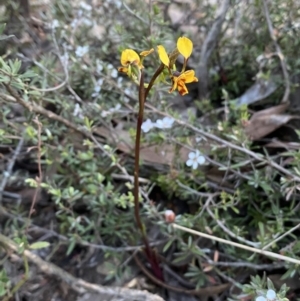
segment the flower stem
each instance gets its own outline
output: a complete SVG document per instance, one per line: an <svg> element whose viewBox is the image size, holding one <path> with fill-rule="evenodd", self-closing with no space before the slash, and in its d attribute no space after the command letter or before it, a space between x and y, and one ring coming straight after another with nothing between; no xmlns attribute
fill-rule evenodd
<svg viewBox="0 0 300 301"><path fill-rule="evenodd" d="M163 70L164 68L164 64L161 64L156 71L152 77L149 83L147 88L145 89L144 102L145 102L149 92L154 84L156 79L160 74Z"/></svg>
<svg viewBox="0 0 300 301"><path fill-rule="evenodd" d="M158 279L163 280L163 275L159 265L157 257L154 251L150 247L147 236L145 227L141 220L140 214L139 195L139 169L140 151L141 131L141 127L143 122L144 108L145 102L149 92L155 81L155 80L163 70L163 66L160 66L155 73L152 78L147 88L144 87L144 76L143 69L141 72L139 88L139 109L137 121L136 135L135 148L135 155L134 178L134 208L135 218L138 228L140 229L144 245L145 245L145 252L150 264L154 274Z"/></svg>

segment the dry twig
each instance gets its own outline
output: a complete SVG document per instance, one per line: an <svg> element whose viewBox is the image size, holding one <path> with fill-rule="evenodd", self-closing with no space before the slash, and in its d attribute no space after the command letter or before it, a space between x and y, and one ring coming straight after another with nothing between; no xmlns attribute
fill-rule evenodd
<svg viewBox="0 0 300 301"><path fill-rule="evenodd" d="M38 129L38 142L37 147L38 175L36 178L37 187L36 188L32 201L30 209L28 218L30 219L31 216L34 212L34 208L39 194L41 189L41 184L43 180L42 168L41 163L41 158L42 154L41 145L42 141L41 140L41 136L42 126L38 119L38 116L36 116L34 120L34 121L37 125Z"/></svg>
<svg viewBox="0 0 300 301"><path fill-rule="evenodd" d="M75 291L81 294L83 293L92 292L99 294L103 296L103 300L108 300L108 298L117 297L121 300L126 301L130 301L134 300L141 301L163 301L163 299L157 295L150 294L149 292L130 289L124 288L120 288L106 287L95 284L90 283L83 280L75 277L70 274L59 267L51 263L47 262L43 260L38 256L28 250L24 250L24 255L29 261L33 263L44 273L49 276L57 278L62 281L66 283ZM10 239L4 235L0 234L0 244L2 244L7 248L15 252L19 251L18 250L18 246Z"/></svg>
<svg viewBox="0 0 300 301"><path fill-rule="evenodd" d="M19 142L14 152L13 156L9 162L7 169L3 174L3 179L0 186L0 206L2 202L3 192L7 183L8 179L11 175L12 170L16 160L19 155L20 152L24 143L24 138L22 137L19 141Z"/></svg>
<svg viewBox="0 0 300 301"><path fill-rule="evenodd" d="M223 23L225 19L226 14L230 6L230 0L223 0L222 5L217 13L216 19L215 20L203 43L199 65L197 69L197 75L200 80L199 80L198 84L199 94L198 96L200 100L206 97L208 92L208 66L211 55L215 48L217 44L219 35L220 35Z"/></svg>
<svg viewBox="0 0 300 301"><path fill-rule="evenodd" d="M202 237L215 241L216 241L239 248L247 250L251 252L252 252L263 255L280 260L282 260L286 262L289 262L300 265L300 260L298 259L289 257L272 252L244 245L224 239L211 235L191 229L175 224L172 224L174 228Z"/></svg>
<svg viewBox="0 0 300 301"><path fill-rule="evenodd" d="M283 74L285 85L285 91L282 99L281 102L282 103L288 102L288 100L290 92L290 84L288 71L286 62L280 46L277 41L277 39L275 35L275 33L271 20L266 0L262 0L264 13L266 18L267 23L270 35L275 47L277 56L279 57Z"/></svg>

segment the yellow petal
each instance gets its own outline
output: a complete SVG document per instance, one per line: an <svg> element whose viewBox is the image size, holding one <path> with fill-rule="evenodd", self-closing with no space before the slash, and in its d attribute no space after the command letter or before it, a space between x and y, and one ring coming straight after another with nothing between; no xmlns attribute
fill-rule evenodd
<svg viewBox="0 0 300 301"><path fill-rule="evenodd" d="M179 83L178 81L178 86L177 86L179 94L182 96L188 94L188 90L184 82L180 81Z"/></svg>
<svg viewBox="0 0 300 301"><path fill-rule="evenodd" d="M171 93L177 89L177 85L178 77L174 76L173 75L172 80L173 83L171 89L170 88L169 93Z"/></svg>
<svg viewBox="0 0 300 301"><path fill-rule="evenodd" d="M178 76L173 76L172 79L173 83L171 88L169 92L171 93L172 92L177 89L180 95L184 96L182 95L188 94L188 90L186 86L187 83L197 82L198 80L195 76L195 71L193 70L188 70Z"/></svg>
<svg viewBox="0 0 300 301"><path fill-rule="evenodd" d="M144 56L144 57L149 55L150 54L154 51L153 47L152 49L144 51L143 50L140 54L140 56Z"/></svg>
<svg viewBox="0 0 300 301"><path fill-rule="evenodd" d="M185 59L189 58L191 55L193 48L193 44L191 40L186 37L180 37L177 42L177 48L180 53L181 54L183 55Z"/></svg>
<svg viewBox="0 0 300 301"><path fill-rule="evenodd" d="M168 67L169 67L170 61L167 53L165 49L162 45L158 45L160 46L157 46L158 52L159 57L162 63Z"/></svg>
<svg viewBox="0 0 300 301"><path fill-rule="evenodd" d="M196 78L195 75L195 71L193 70L188 70L181 74L180 75L178 78L179 81L184 81L182 82L187 83L198 82L197 76Z"/></svg>
<svg viewBox="0 0 300 301"><path fill-rule="evenodd" d="M130 49L126 49L122 52L121 57L121 62L122 66L126 66L125 67L132 64L137 65L141 64L140 63L140 58L139 56L134 50Z"/></svg>

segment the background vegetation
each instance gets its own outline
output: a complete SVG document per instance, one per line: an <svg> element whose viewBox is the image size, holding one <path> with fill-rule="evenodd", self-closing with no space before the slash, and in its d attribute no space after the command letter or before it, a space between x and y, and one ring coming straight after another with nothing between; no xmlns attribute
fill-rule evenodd
<svg viewBox="0 0 300 301"><path fill-rule="evenodd" d="M20 1L1 2L0 93L1 110L0 137L0 223L1 237L0 295L6 300L128 300L169 300L252 300L259 296L270 299L266 289L276 290L278 300L296 300L299 292L299 185L300 181L299 128L299 78L300 4L291 0L228 1L176 0L166 1L95 0L89 1ZM142 251L143 244L134 219L133 186L134 144L138 106L137 87L117 71L122 49L131 48L138 52L163 44L169 52L175 47L177 38L183 35L189 37L195 45L188 67L196 70L199 81L188 86L190 93L184 97L168 93L166 84L155 85L146 105L145 117L154 123L166 117L173 118L173 124L154 128L143 134L140 172L141 214L151 246L157 252L164 279L156 280ZM147 74L151 75L159 64L158 56L154 54L144 62ZM221 242L179 230L176 224L225 240ZM165 221L165 210L172 210L176 215L174 226ZM187 162L197 150L202 157L195 166L187 166ZM289 259L261 254L260 249L284 256ZM234 242L259 251L238 248L225 241ZM157 295L149 294L140 290L147 290Z"/></svg>

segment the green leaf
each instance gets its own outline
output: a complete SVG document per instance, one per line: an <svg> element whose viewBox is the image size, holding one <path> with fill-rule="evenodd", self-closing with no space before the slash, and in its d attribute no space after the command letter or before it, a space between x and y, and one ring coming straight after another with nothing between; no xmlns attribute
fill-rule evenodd
<svg viewBox="0 0 300 301"><path fill-rule="evenodd" d="M2 23L4 24L0 24L0 35L2 35L6 26L6 23Z"/></svg>
<svg viewBox="0 0 300 301"><path fill-rule="evenodd" d="M10 77L3 75L5 76L1 76L0 78L0 82L5 82L7 85L10 81Z"/></svg>
<svg viewBox="0 0 300 301"><path fill-rule="evenodd" d="M276 291L276 290L272 282L268 277L267 280L267 285L268 289L272 289L272 290Z"/></svg>
<svg viewBox="0 0 300 301"><path fill-rule="evenodd" d="M66 255L69 256L75 247L76 243L76 240L73 238L72 238L69 246L68 247Z"/></svg>
<svg viewBox="0 0 300 301"><path fill-rule="evenodd" d="M259 227L260 233L262 237L265 237L265 227L263 223L261 222L260 221L258 225Z"/></svg>
<svg viewBox="0 0 300 301"><path fill-rule="evenodd" d="M41 92L36 90L32 90L28 92L28 95L33 95L34 96L41 97Z"/></svg>
<svg viewBox="0 0 300 301"><path fill-rule="evenodd" d="M5 72L10 74L11 72L11 70L8 64L6 64L6 63L0 55L0 68L4 70Z"/></svg>
<svg viewBox="0 0 300 301"><path fill-rule="evenodd" d="M160 9L155 3L153 6L153 11L154 15L158 15L160 13Z"/></svg>
<svg viewBox="0 0 300 301"><path fill-rule="evenodd" d="M6 296L7 290L6 292L6 287L5 283L1 283L0 281L0 297L4 296L5 294Z"/></svg>
<svg viewBox="0 0 300 301"><path fill-rule="evenodd" d="M170 239L166 244L163 249L163 252L165 252L169 249L173 242L173 239Z"/></svg>
<svg viewBox="0 0 300 301"><path fill-rule="evenodd" d="M12 71L12 73L16 75L20 69L21 65L21 61L17 59L13 61L11 60L9 60L9 64Z"/></svg>
<svg viewBox="0 0 300 301"><path fill-rule="evenodd" d="M38 241L40 242L36 242L30 245L29 248L32 249L36 250L38 249L47 248L50 244L49 242L43 241Z"/></svg>
<svg viewBox="0 0 300 301"><path fill-rule="evenodd" d="M30 70L29 70L24 73L20 75L19 74L19 78L23 78L24 79L29 78L33 78L37 76L38 75L34 72Z"/></svg>
<svg viewBox="0 0 300 301"><path fill-rule="evenodd" d="M230 166L231 168L236 169L238 168L246 165L250 163L246 161L242 161L242 162L231 165ZM226 166L222 167L219 167L219 170L226 170L229 168Z"/></svg>

